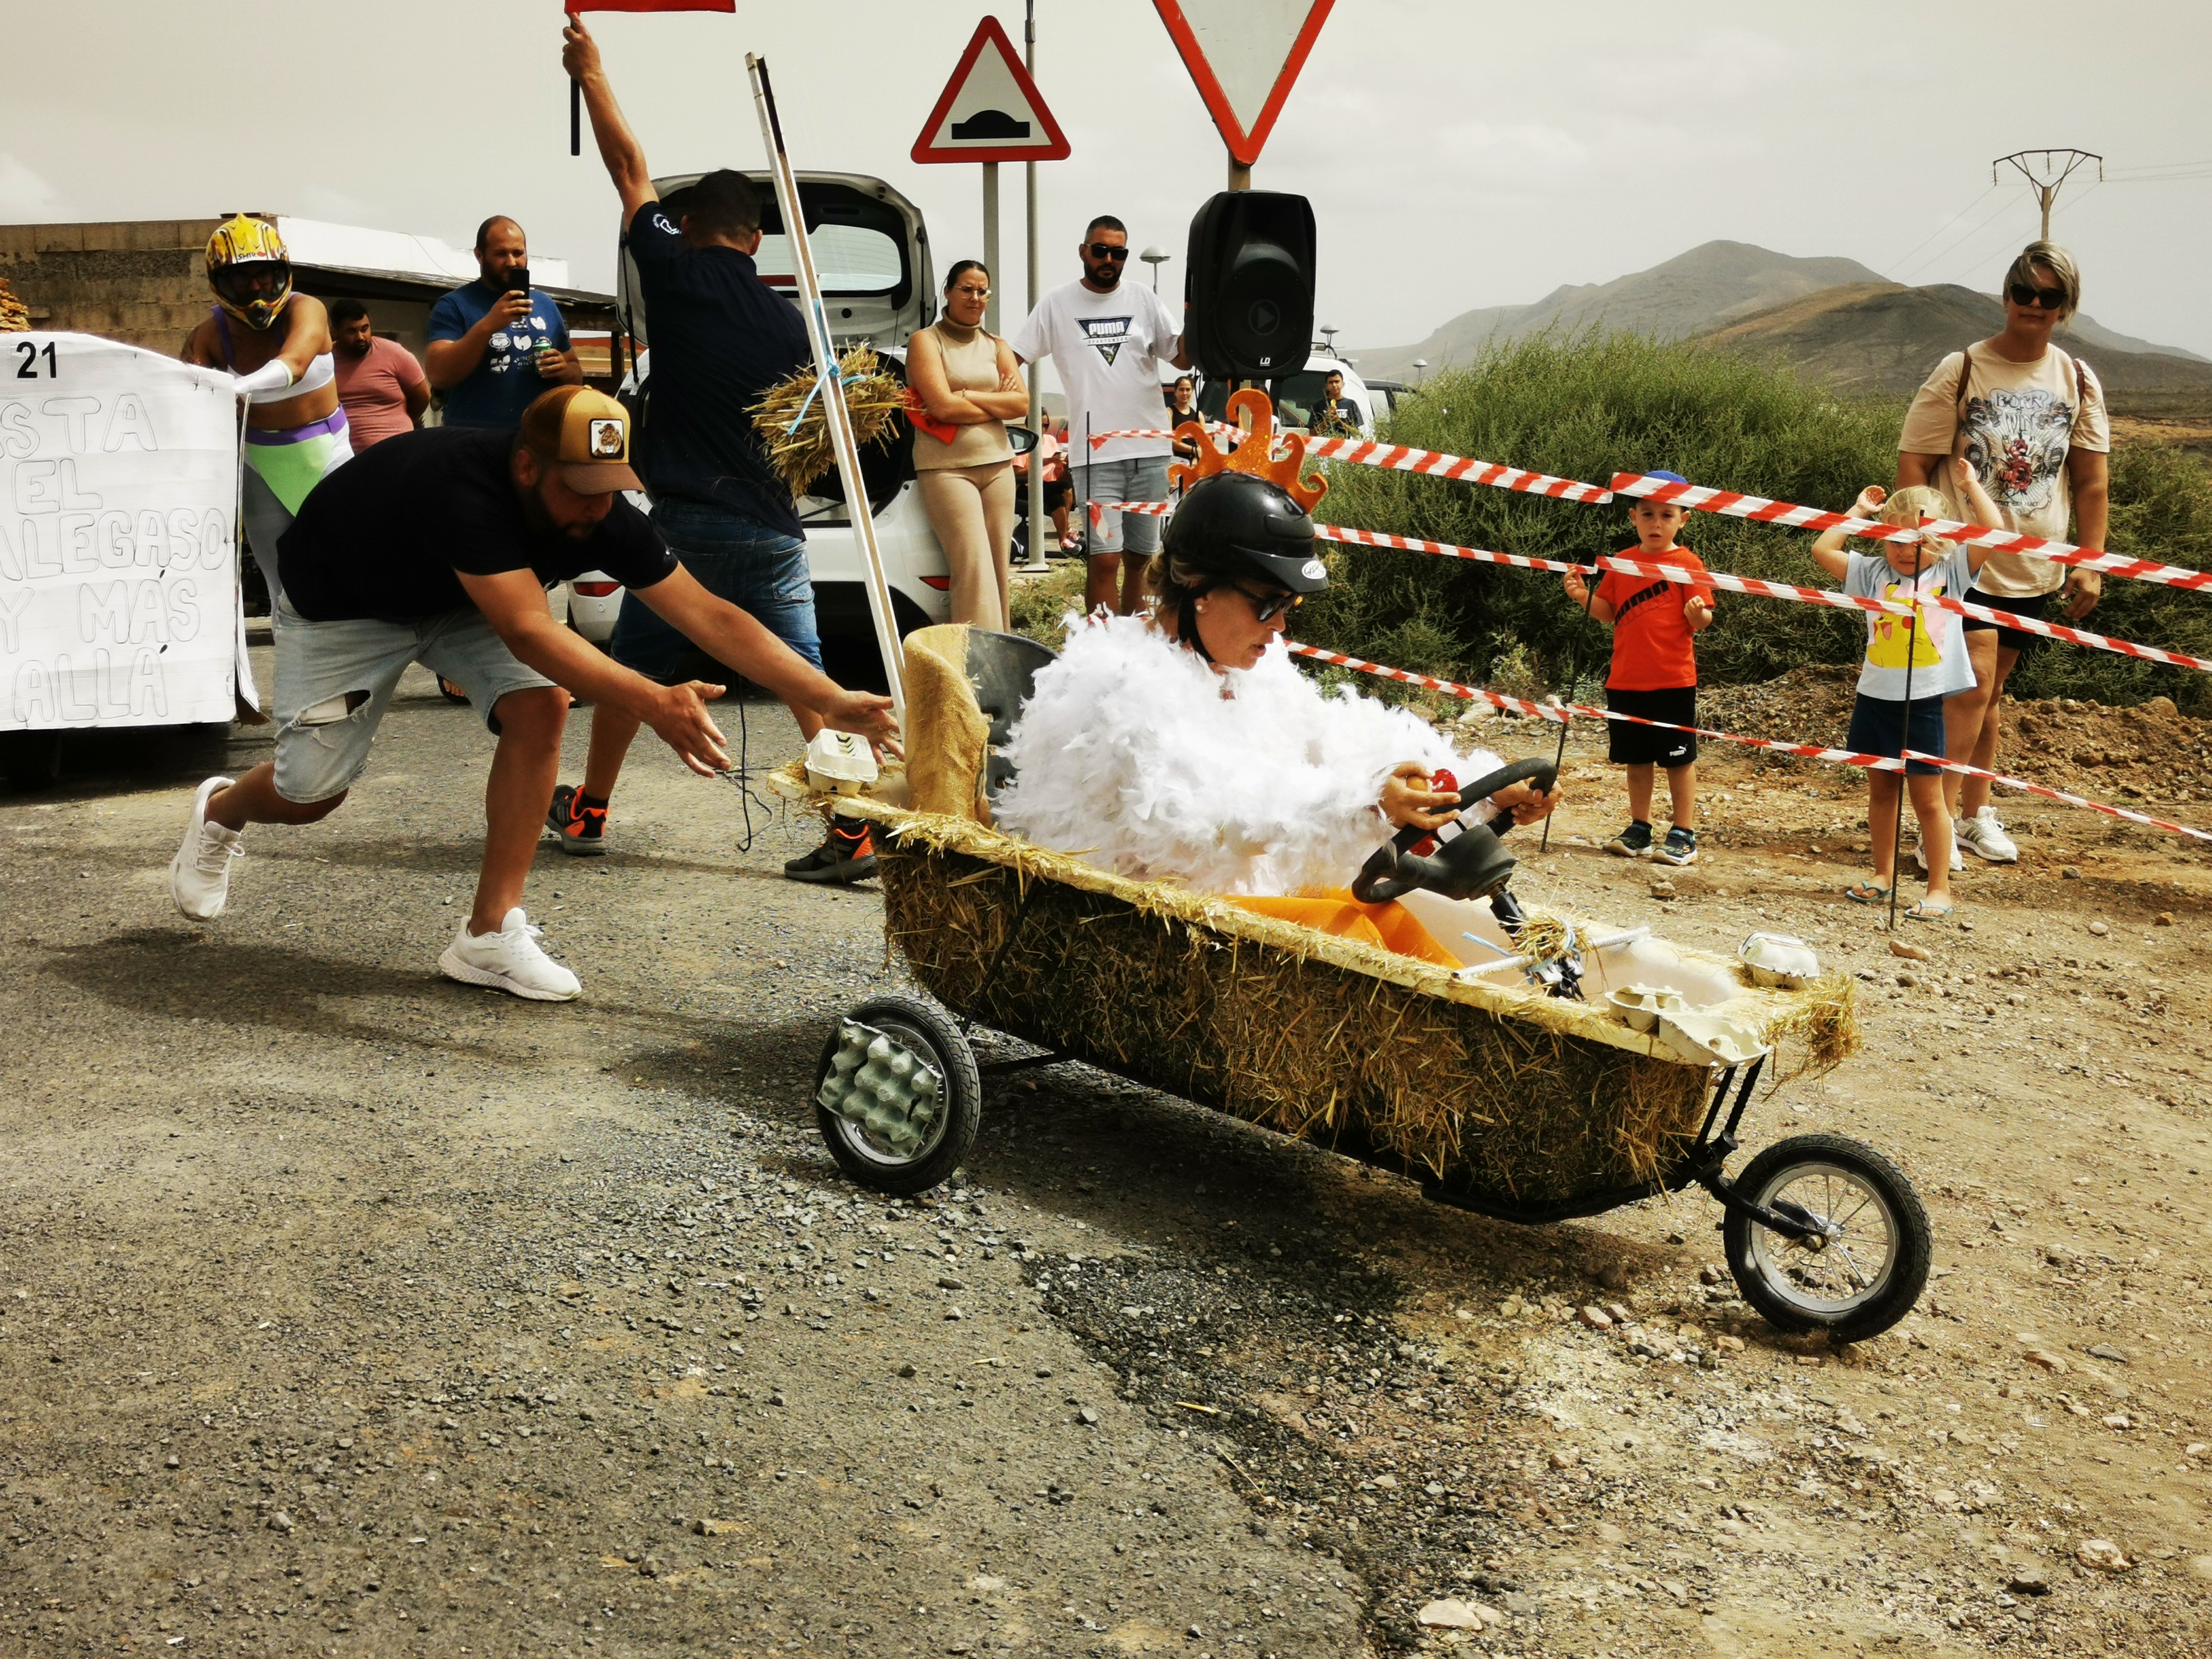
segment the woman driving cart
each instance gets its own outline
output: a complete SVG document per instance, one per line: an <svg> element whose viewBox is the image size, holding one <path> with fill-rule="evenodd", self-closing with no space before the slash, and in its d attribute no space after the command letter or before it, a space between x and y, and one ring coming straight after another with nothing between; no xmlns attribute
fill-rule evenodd
<svg viewBox="0 0 2212 1659"><path fill-rule="evenodd" d="M1084 851L1089 862L1137 879L1178 878L1193 889L1231 896L1243 908L1455 968L1459 965L1400 904L1358 902L1346 884L1392 829L1435 832L1457 817L1457 783L1499 770L1495 755L1461 750L1418 715L1342 690L1330 696L1301 673L1279 643L1291 613L1328 581L1307 510L1324 486L1299 480L1297 460L1267 461L1266 441L1250 440L1230 458L1203 443L1195 482L1170 520L1150 582L1159 599L1152 617L1104 618L1074 630L1058 659L1036 672L1034 691L1004 747L1016 778L995 805L999 823L1037 844ZM1560 794L1513 782L1489 796L1489 809L1526 824L1550 813Z"/></svg>

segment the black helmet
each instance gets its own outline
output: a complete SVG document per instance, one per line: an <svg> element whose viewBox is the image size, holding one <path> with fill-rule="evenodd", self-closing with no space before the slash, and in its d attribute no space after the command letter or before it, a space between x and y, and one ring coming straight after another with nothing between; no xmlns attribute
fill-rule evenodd
<svg viewBox="0 0 2212 1659"><path fill-rule="evenodd" d="M1224 580L1253 575L1300 596L1321 592L1329 585L1327 568L1316 554L1311 519L1285 489L1263 478L1238 471L1220 471L1204 477L1188 489L1170 520L1162 544L1170 560Z"/></svg>

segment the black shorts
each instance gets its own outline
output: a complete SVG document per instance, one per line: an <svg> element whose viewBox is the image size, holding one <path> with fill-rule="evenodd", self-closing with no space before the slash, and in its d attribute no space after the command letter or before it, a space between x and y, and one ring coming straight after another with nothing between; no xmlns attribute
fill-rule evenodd
<svg viewBox="0 0 2212 1659"><path fill-rule="evenodd" d="M1695 732L1668 730L1620 721L1608 721L1608 760L1614 764L1652 764L1669 769L1695 762L1698 753ZM1648 690L1607 688L1608 709L1675 726L1696 726L1696 686Z"/></svg>
<svg viewBox="0 0 2212 1659"><path fill-rule="evenodd" d="M2010 597L1986 592L1974 586L1962 597L1965 603L2042 621L2052 600L2059 597L2059 592L2023 597ZM1972 617L1962 618L1962 628L1966 632L1996 630L2000 649L2009 649L2024 657L2032 652L2043 636Z"/></svg>

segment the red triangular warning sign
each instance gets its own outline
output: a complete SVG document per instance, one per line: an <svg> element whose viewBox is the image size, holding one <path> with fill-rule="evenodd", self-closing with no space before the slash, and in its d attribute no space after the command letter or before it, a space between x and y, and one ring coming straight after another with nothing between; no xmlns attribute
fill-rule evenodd
<svg viewBox="0 0 2212 1659"><path fill-rule="evenodd" d="M1233 159L1245 167L1255 164L1334 4L1334 0L1154 0L1155 5L1200 93Z"/></svg>
<svg viewBox="0 0 2212 1659"><path fill-rule="evenodd" d="M910 154L915 162L1034 161L1065 159L1071 148L996 18L985 16L968 44Z"/></svg>

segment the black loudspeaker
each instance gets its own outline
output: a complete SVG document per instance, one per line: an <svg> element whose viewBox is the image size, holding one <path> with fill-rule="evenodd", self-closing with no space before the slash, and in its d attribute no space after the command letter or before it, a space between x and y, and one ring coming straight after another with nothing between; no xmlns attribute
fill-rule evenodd
<svg viewBox="0 0 2212 1659"><path fill-rule="evenodd" d="M1310 203L1300 195L1245 190L1217 194L1203 206L1191 222L1186 267L1186 342L1192 360L1211 380L1272 380L1304 370L1314 334L1316 228Z"/></svg>

